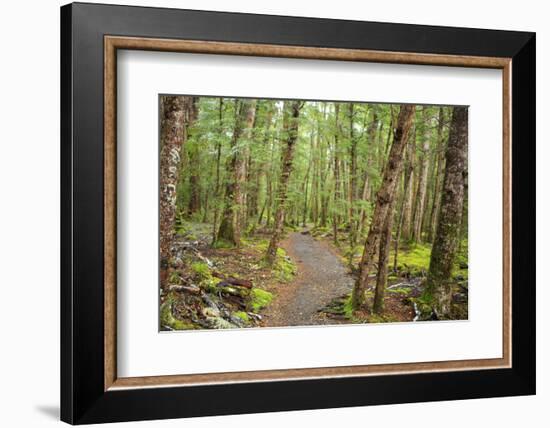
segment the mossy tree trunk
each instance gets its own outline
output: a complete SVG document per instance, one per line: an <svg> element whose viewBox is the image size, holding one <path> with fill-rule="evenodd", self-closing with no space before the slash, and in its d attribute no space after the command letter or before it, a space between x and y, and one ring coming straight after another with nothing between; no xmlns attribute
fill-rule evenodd
<svg viewBox="0 0 550 428"><path fill-rule="evenodd" d="M241 137L246 129L252 127L254 120L255 108L256 100L235 100L235 120L232 138L231 139L231 148L232 154L229 160L228 168L228 176L225 194L225 204L216 241L222 240L234 246L240 246L241 230L241 213L243 201L243 191L242 186L246 177L245 164L245 160L242 151Z"/></svg>
<svg viewBox="0 0 550 428"><path fill-rule="evenodd" d="M455 107L453 111L448 145L446 151L446 164L441 205L435 239L432 250L428 275L423 299L430 302L432 310L438 319L446 319L450 317L452 296L451 283L453 266L459 247L465 189L465 177L467 172L468 112L466 107Z"/></svg>
<svg viewBox="0 0 550 428"><path fill-rule="evenodd" d="M404 199L402 208L401 232L403 240L409 241L412 235L411 231L413 212L414 185L415 181L415 172L414 167L416 155L415 153L416 149L416 127L413 125L413 130L410 134L407 157L408 157L408 161L405 173L404 188Z"/></svg>
<svg viewBox="0 0 550 428"><path fill-rule="evenodd" d="M272 264L275 261L280 239L283 231L284 218L286 206L289 180L292 170L292 166L294 155L295 144L298 136L298 119L303 102L299 101L285 101L283 108L283 120L284 136L286 139L282 155L282 162L281 173L277 193L277 208L275 216L273 231L266 253L265 259L268 264Z"/></svg>
<svg viewBox="0 0 550 428"><path fill-rule="evenodd" d="M415 114L415 106L411 105L402 105L400 109L391 149L389 155L380 189L377 194L374 212L365 244L360 265L360 274L355 283L352 294L352 305L354 309L359 309L365 304L365 292L368 285L369 274L374 263L375 253L378 248L391 201L397 186L399 174L403 160L403 154L409 135Z"/></svg>
<svg viewBox="0 0 550 428"><path fill-rule="evenodd" d="M176 214L176 200L181 158L181 150L187 139L189 127L196 116L195 98L178 96L164 96L162 100L160 164L159 203L160 218L159 231L160 263L160 279L162 288L166 289L170 264L171 252Z"/></svg>
<svg viewBox="0 0 550 428"><path fill-rule="evenodd" d="M445 120L444 108L442 106L439 111L438 137L437 160L437 166L434 187L434 192L432 208L430 219L429 232L429 241L433 242L437 225L439 210L441 199L441 190L445 165L445 141L443 133L443 127Z"/></svg>

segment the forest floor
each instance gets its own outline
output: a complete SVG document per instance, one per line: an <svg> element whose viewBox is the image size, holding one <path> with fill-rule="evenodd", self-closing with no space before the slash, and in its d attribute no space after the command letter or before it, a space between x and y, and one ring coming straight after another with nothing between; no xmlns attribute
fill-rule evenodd
<svg viewBox="0 0 550 428"><path fill-rule="evenodd" d="M273 266L267 266L263 261L269 238L268 231L257 231L254 235L244 238L239 248L211 248L211 225L188 222L180 231L175 242L175 257L169 290L161 295L161 330L170 330L257 327L270 327L414 321L418 319L422 290L429 261L430 247L419 245L400 248L397 270L390 269L385 297L385 310L383 315L372 314L369 310L353 311L350 302L350 296L357 273L349 268L349 250L342 232L339 246L335 245L330 231L311 227L288 229ZM463 274L467 275L467 267L461 270L457 267L457 290L456 299L462 309L456 319L467 319L467 278L461 278ZM372 306L375 279L374 275L366 292L366 309ZM357 248L353 258L353 266L358 266L361 250Z"/></svg>

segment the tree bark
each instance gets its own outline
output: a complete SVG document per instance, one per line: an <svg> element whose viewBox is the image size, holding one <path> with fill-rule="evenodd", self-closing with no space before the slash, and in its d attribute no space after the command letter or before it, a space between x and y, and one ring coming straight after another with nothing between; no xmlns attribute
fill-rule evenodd
<svg viewBox="0 0 550 428"><path fill-rule="evenodd" d="M170 266L171 248L174 235L174 228L176 212L176 189L179 178L179 172L181 153L182 148L188 138L188 129L193 120L194 101L193 97L175 96L164 96L162 104L160 167L159 210L160 219L159 224L160 270L160 280L162 289L166 291L168 284L167 278Z"/></svg>
<svg viewBox="0 0 550 428"><path fill-rule="evenodd" d="M412 238L411 228L413 209L414 190L415 174L414 168L416 145L416 128L414 128L410 135L410 140L408 146L408 166L407 166L404 191L406 196L405 197L402 210L403 211L402 228L402 236L407 242Z"/></svg>
<svg viewBox="0 0 550 428"><path fill-rule="evenodd" d="M332 215L333 237L334 243L338 245L339 207L341 198L340 187L340 180L339 141L339 103L335 103L335 120L334 143L334 160L333 164L334 184L334 194Z"/></svg>
<svg viewBox="0 0 550 428"><path fill-rule="evenodd" d="M424 130L422 137L422 154L419 174L418 189L416 193L416 204L414 218L413 239L416 243L422 240L422 222L424 214L429 167L429 159L430 139L431 133L428 108L423 106L422 119Z"/></svg>
<svg viewBox="0 0 550 428"><path fill-rule="evenodd" d="M245 169L245 161L243 154L241 137L245 131L252 126L254 120L255 106L255 100L235 100L235 106L236 114L233 135L231 141L232 156L230 158L228 170L230 176L227 181L225 197L225 205L220 226L218 233L217 240L223 240L235 246L240 246L241 230L241 211L244 203L242 185L246 176Z"/></svg>
<svg viewBox="0 0 550 428"><path fill-rule="evenodd" d="M446 152L446 164L441 205L436 235L432 250L429 270L424 293L425 300L430 301L434 313L438 319L446 319L450 317L452 292L451 287L452 268L459 246L463 210L465 182L465 176L467 172L468 118L467 107L455 107L452 116L449 140Z"/></svg>
<svg viewBox="0 0 550 428"><path fill-rule="evenodd" d="M223 122L223 108L224 110L223 98L219 98L219 108L218 115L219 113L218 124L218 134L216 144L216 164L215 187L215 197L216 205L214 209L214 214L212 234L212 243L215 243L216 240L218 224L220 207L218 205L218 201L220 194L221 189L220 184L221 155L222 141L223 129L224 131Z"/></svg>
<svg viewBox="0 0 550 428"><path fill-rule="evenodd" d="M382 314L384 311L384 300L387 281L388 263L391 244L392 230L394 218L394 209L397 198L397 191L393 192L384 224L380 242L377 278L373 304L373 312L377 314Z"/></svg>
<svg viewBox="0 0 550 428"><path fill-rule="evenodd" d="M414 118L415 106L411 105L401 105L397 125L394 132L394 138L385 169L381 186L377 194L376 203L373 217L365 244L360 267L360 274L354 286L352 294L352 305L354 309L359 309L365 304L365 291L368 286L369 275L374 261L374 257L380 241L386 218L393 195L396 189L399 173L403 160L403 154L409 134Z"/></svg>
<svg viewBox="0 0 550 428"><path fill-rule="evenodd" d="M286 101L283 108L284 112L283 126L285 133L286 142L284 148L282 158L282 165L277 194L278 203L272 237L268 246L265 259L268 264L272 264L275 261L280 239L283 231L283 225L287 199L287 193L290 175L292 171L292 165L293 161L295 144L298 136L298 120L301 107L303 103L300 101Z"/></svg>
<svg viewBox="0 0 550 428"><path fill-rule="evenodd" d="M437 165L434 189L432 208L430 219L429 232L429 238L430 242L433 242L436 230L439 211L441 200L441 190L444 172L445 170L445 143L443 133L443 125L445 120L444 109L445 108L441 107L439 113L438 138L437 161Z"/></svg>

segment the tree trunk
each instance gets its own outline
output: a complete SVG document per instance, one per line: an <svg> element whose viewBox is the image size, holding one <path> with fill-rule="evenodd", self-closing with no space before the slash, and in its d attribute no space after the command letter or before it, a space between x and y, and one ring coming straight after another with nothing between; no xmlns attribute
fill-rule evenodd
<svg viewBox="0 0 550 428"><path fill-rule="evenodd" d="M302 226L305 228L308 217L308 192L310 177L311 168L312 164L312 159L309 159L308 165L305 177L304 186L304 193L303 191L304 197L302 217ZM313 129L310 136L310 156L313 152L314 144L315 137Z"/></svg>
<svg viewBox="0 0 550 428"><path fill-rule="evenodd" d="M350 145L350 169L349 176L350 174L349 205L349 217L350 239L350 244L353 251L357 241L358 223L358 218L356 210L355 203L358 198L357 173L357 142L354 131L354 104L349 102L349 123L350 131L349 129Z"/></svg>
<svg viewBox="0 0 550 428"><path fill-rule="evenodd" d="M409 138L406 149L407 151L407 157L403 175L403 190L401 200L401 207L399 211L397 230L394 242L394 251L393 270L397 271L397 266L399 250L399 246L404 225L406 212L408 215L409 227L410 225L412 187L414 164L413 166L415 145L413 139Z"/></svg>
<svg viewBox="0 0 550 428"><path fill-rule="evenodd" d="M467 171L468 119L468 112L466 107L455 107L453 111L448 144L446 152L446 165L441 205L435 240L433 245L428 276L424 293L425 299L431 302L432 310L438 319L446 319L450 318L452 293L451 282L453 264L459 247L460 231L462 221L465 183L465 175Z"/></svg>
<svg viewBox="0 0 550 428"><path fill-rule="evenodd" d="M405 186L404 191L406 196L405 197L402 210L403 214L402 225L402 235L404 240L409 241L412 235L411 231L412 215L414 192L415 173L414 168L416 145L416 128L414 128L408 144L408 166L406 172L407 176L405 180Z"/></svg>
<svg viewBox="0 0 550 428"><path fill-rule="evenodd" d="M424 130L422 137L422 154L419 174L418 189L416 195L416 205L414 218L413 239L416 243L422 240L422 222L425 208L427 184L429 168L429 159L430 139L431 133L428 108L423 106L422 119Z"/></svg>
<svg viewBox="0 0 550 428"><path fill-rule="evenodd" d="M243 132L252 126L254 120L255 104L255 100L235 100L235 106L236 114L233 135L231 141L231 148L233 153L228 166L229 177L227 181L225 199L225 205L218 233L217 240L223 240L235 246L240 246L241 228L241 212L243 204L243 196L242 187L245 177L245 162L240 141Z"/></svg>
<svg viewBox="0 0 550 428"><path fill-rule="evenodd" d="M333 239L335 244L338 245L338 236L339 214L339 206L341 197L340 188L340 172L339 149L339 103L335 103L335 120L334 143L334 160L333 164L334 184L333 214L332 224L333 228Z"/></svg>
<svg viewBox="0 0 550 428"><path fill-rule="evenodd" d="M198 144L193 144L189 152L189 164L190 174L189 178L190 196L188 207L188 214L189 216L200 211L201 209L201 200L200 177L200 148Z"/></svg>
<svg viewBox="0 0 550 428"><path fill-rule="evenodd" d="M394 138L385 169L381 186L377 194L376 203L373 218L371 223L366 241L360 266L360 274L355 284L352 294L352 305L354 309L358 309L364 305L365 301L365 291L368 286L368 280L376 251L379 245L386 218L393 195L396 189L399 174L403 160L403 154L415 114L415 106L411 105L401 105L397 125L394 132Z"/></svg>
<svg viewBox="0 0 550 428"><path fill-rule="evenodd" d="M250 154L251 150L251 146L255 140L256 116L258 109L258 104L257 100L252 100L251 102L254 108L248 109L243 132L242 139L240 146L242 146L241 151L243 155L243 160L239 173L239 177L241 185L239 208L239 227L240 231L247 229L250 191L250 179L252 172L252 160Z"/></svg>
<svg viewBox="0 0 550 428"><path fill-rule="evenodd" d="M430 219L429 232L429 238L430 242L433 242L436 230L439 211L441 200L441 190L444 172L445 170L445 143L443 133L443 125L445 120L444 109L442 106L439 111L438 140L437 161L437 165L434 189L432 208Z"/></svg>
<svg viewBox="0 0 550 428"><path fill-rule="evenodd" d="M179 178L179 173L181 150L187 139L188 129L194 118L194 97L174 96L163 96L162 101L163 110L161 126L160 177L159 202L159 212L160 216L159 227L160 267L160 275L161 287L166 291L168 284L167 278L169 270L176 212L176 188Z"/></svg>
<svg viewBox="0 0 550 428"><path fill-rule="evenodd" d="M379 256L377 277L373 305L373 312L377 314L382 314L384 310L384 299L387 282L388 263L391 244L392 231L394 216L394 209L397 198L397 189L393 193L384 224L381 236L379 250Z"/></svg>
<svg viewBox="0 0 550 428"><path fill-rule="evenodd" d="M217 235L217 231L219 216L220 207L219 206L219 198L221 189L220 184L221 155L222 140L223 130L223 111L224 107L223 102L223 98L220 98L219 101L218 135L216 143L216 167L215 190L215 199L216 205L214 211L214 216L212 234L212 243L215 243Z"/></svg>
<svg viewBox="0 0 550 428"><path fill-rule="evenodd" d="M295 144L298 136L298 121L300 110L302 106L302 101L286 101L283 108L284 112L284 116L283 125L285 133L286 143L283 150L281 172L277 194L278 205L275 217L275 222L271 239L268 246L265 259L268 264L272 264L275 261L280 239L283 231L283 226L287 197L288 184L292 168Z"/></svg>

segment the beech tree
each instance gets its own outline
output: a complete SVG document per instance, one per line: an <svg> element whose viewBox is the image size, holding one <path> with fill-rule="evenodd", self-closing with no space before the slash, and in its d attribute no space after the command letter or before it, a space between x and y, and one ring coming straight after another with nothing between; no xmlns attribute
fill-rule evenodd
<svg viewBox="0 0 550 428"><path fill-rule="evenodd" d="M298 119L303 102L299 101L293 101L291 102L285 102L283 108L284 120L283 124L285 141L282 159L282 165L278 188L277 201L278 205L275 217L273 231L265 257L267 263L272 265L275 260L279 243L281 237L286 207L289 180L292 170L295 144L298 136Z"/></svg>
<svg viewBox="0 0 550 428"><path fill-rule="evenodd" d="M376 203L374 213L365 244L362 257L359 268L360 272L359 276L355 283L352 294L352 305L354 309L359 309L365 304L365 291L368 285L369 276L371 272L374 262L374 257L378 248L386 219L392 199L394 195L397 184L397 179L402 165L404 148L409 137L409 133L414 119L415 110L415 106L411 105L401 105L396 127L394 131L393 141L385 169L381 186L376 197Z"/></svg>
<svg viewBox="0 0 550 428"><path fill-rule="evenodd" d="M446 163L441 204L435 239L431 254L430 265L424 293L424 299L431 303L431 308L438 319L449 318L451 313L452 285L451 281L453 265L459 247L465 192L465 177L467 170L468 120L468 112L466 107L455 107L452 115L449 139L445 155Z"/></svg>
<svg viewBox="0 0 550 428"><path fill-rule="evenodd" d="M176 190L179 179L182 147L188 139L188 130L196 117L195 98L184 96L163 96L161 104L163 106L161 120L160 180L159 197L159 211L160 215L159 232L160 262L160 276L161 286L165 288L171 256L171 244L173 239L176 211L176 203L177 195Z"/></svg>
<svg viewBox="0 0 550 428"><path fill-rule="evenodd" d="M228 169L231 177L227 181L225 193L225 205L220 226L216 240L223 240L235 246L239 246L241 237L241 212L244 200L242 188L245 178L245 163L243 147L240 140L244 132L248 132L252 127L254 120L256 100L235 100L235 121L231 143L232 155L229 160Z"/></svg>
<svg viewBox="0 0 550 428"><path fill-rule="evenodd" d="M415 198L416 200L414 216L414 223L412 233L412 239L417 242L422 240L422 222L424 214L426 202L426 195L428 182L428 178L430 154L430 140L431 134L429 110L427 106L422 107L421 123L423 131L421 135L422 140L420 152L421 161L420 162L420 168L418 174L418 186Z"/></svg>

